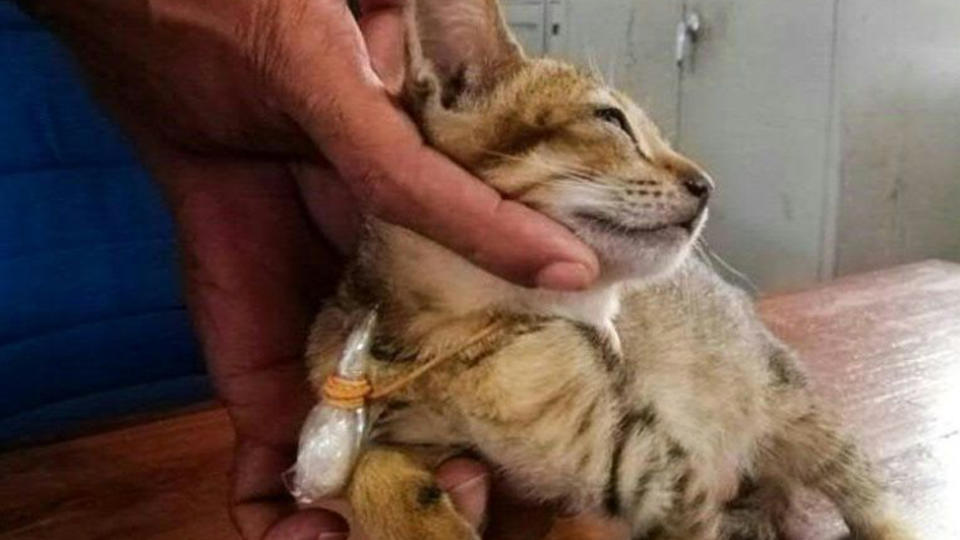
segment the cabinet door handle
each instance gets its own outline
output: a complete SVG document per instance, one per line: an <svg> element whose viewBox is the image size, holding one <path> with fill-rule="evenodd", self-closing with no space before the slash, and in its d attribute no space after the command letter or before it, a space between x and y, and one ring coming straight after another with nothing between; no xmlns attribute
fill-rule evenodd
<svg viewBox="0 0 960 540"><path fill-rule="evenodd" d="M689 11L677 25L675 59L678 67L683 67L688 51L697 40L701 29L701 19L698 13L694 11Z"/></svg>

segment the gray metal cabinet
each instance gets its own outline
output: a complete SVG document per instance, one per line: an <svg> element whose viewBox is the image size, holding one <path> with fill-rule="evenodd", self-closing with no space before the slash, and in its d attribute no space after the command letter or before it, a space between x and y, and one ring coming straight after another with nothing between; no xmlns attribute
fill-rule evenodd
<svg viewBox="0 0 960 540"><path fill-rule="evenodd" d="M503 4L504 11L512 30L528 54L535 56L548 54L553 55L563 55L565 51L566 13L563 0L505 0Z"/></svg>
<svg viewBox="0 0 960 540"><path fill-rule="evenodd" d="M960 0L843 0L838 7L836 122L837 126L836 167L839 192L836 243L836 268L838 273L857 272L930 257L960 260Z"/></svg>

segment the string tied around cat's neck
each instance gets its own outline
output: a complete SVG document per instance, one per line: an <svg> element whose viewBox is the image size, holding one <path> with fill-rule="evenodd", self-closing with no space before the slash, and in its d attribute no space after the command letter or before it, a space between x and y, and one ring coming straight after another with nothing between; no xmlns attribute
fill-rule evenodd
<svg viewBox="0 0 960 540"><path fill-rule="evenodd" d="M372 310L363 321L349 336L346 343L338 372L327 377L322 388L322 394L324 402L334 407L345 409L358 409L368 402L381 400L403 389L421 378L442 364L456 357L457 353L438 356L429 360L406 374L400 376L382 386L373 386L368 379L364 368L365 360L368 356L376 321L376 311ZM467 345L468 347L487 338L494 332L494 328L489 328L472 339Z"/></svg>
<svg viewBox="0 0 960 540"><path fill-rule="evenodd" d="M309 413L301 430L296 464L282 477L294 499L303 504L313 504L322 499L341 494L347 485L370 434L369 426L370 416L369 403L386 398L418 380L443 363L460 356L456 353L431 358L412 370L381 386L374 387L368 375L368 362L377 317L375 308L351 331L347 338L334 374L325 379L322 389L322 399ZM488 338L495 328L491 326L480 332L467 346L471 346L480 340Z"/></svg>

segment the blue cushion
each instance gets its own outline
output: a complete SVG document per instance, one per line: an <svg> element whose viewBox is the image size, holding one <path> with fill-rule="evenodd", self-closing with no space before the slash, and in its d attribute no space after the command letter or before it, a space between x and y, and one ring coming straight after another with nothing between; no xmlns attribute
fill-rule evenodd
<svg viewBox="0 0 960 540"><path fill-rule="evenodd" d="M172 224L156 187L134 157L127 142L94 103L65 51L48 32L16 10L11 2L0 2L0 167L0 442L26 438L48 437L97 420L179 406L208 398L210 392L180 293Z"/></svg>

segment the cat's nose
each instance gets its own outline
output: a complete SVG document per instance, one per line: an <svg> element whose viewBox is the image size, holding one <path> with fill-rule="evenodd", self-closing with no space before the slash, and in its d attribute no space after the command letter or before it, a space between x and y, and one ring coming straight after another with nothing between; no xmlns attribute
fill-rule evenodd
<svg viewBox="0 0 960 540"><path fill-rule="evenodd" d="M694 170L684 175L681 181L685 189L692 195L697 198L705 200L708 199L714 188L712 180L708 174L698 170Z"/></svg>

